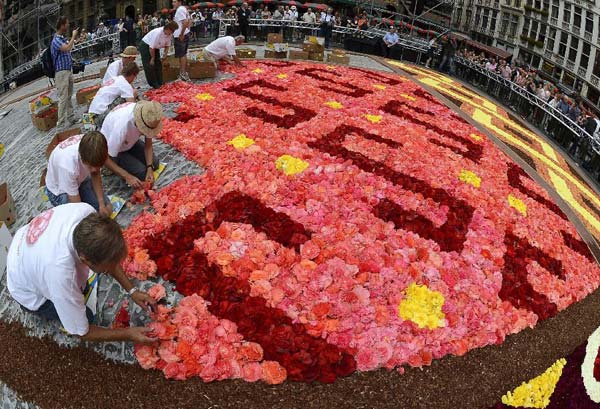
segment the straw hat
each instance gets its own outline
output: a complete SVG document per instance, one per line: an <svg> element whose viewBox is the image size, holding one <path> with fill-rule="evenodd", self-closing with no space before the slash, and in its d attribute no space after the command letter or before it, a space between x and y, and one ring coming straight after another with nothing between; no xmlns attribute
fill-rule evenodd
<svg viewBox="0 0 600 409"><path fill-rule="evenodd" d="M127 46L124 50L120 55L122 58L135 57L137 56L138 52L137 48L134 46Z"/></svg>
<svg viewBox="0 0 600 409"><path fill-rule="evenodd" d="M164 116L161 104L155 101L144 101L146 100L135 103L134 114L135 125L142 134L147 137L156 137L161 131L163 126L162 119Z"/></svg>

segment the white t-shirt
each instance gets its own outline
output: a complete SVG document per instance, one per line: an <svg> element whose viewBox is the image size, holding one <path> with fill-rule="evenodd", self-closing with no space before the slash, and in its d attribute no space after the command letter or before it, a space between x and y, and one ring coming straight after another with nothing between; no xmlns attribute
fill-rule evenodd
<svg viewBox="0 0 600 409"><path fill-rule="evenodd" d="M178 29L173 33L174 38L178 38L181 34L182 24L184 20L189 20L190 16L189 12L186 7L182 5L183 6L179 6L175 14L174 20L178 25ZM185 31L184 35L187 35L190 31L188 26Z"/></svg>
<svg viewBox="0 0 600 409"><path fill-rule="evenodd" d="M171 45L172 36L164 33L163 27L159 27L150 31L143 37L142 41L143 41L151 47L149 48L157 49L164 48Z"/></svg>
<svg viewBox="0 0 600 409"><path fill-rule="evenodd" d="M73 243L74 230L81 220L96 211L87 203L69 203L46 211L18 230L9 250L7 258L7 286L11 295L19 304L32 311L37 311L48 299L53 303L63 326L69 333L82 336L88 333L89 327L83 293L90 269L80 261Z"/></svg>
<svg viewBox="0 0 600 409"><path fill-rule="evenodd" d="M226 56L236 56L235 45L235 39L231 36L225 36L215 40L205 47L205 50L214 56L218 59L220 59Z"/></svg>
<svg viewBox="0 0 600 409"><path fill-rule="evenodd" d="M135 103L128 102L120 105L116 107L108 114L103 123L101 133L107 138L108 152L111 157L116 157L119 153L127 151L137 142L142 134L135 125L134 113Z"/></svg>
<svg viewBox="0 0 600 409"><path fill-rule="evenodd" d="M105 113L111 103L112 104L118 97L125 99L134 98L134 90L132 86L123 76L119 75L119 76L106 82L99 90L93 99L89 109L89 113L100 114Z"/></svg>
<svg viewBox="0 0 600 409"><path fill-rule="evenodd" d="M120 75L123 69L123 63L122 59L118 59L112 63L107 67L107 70L103 78L102 82L104 85L107 81Z"/></svg>
<svg viewBox="0 0 600 409"><path fill-rule="evenodd" d="M79 154L79 146L83 135L75 135L60 143L52 152L49 159L47 172L45 180L46 186L54 195L67 194L71 196L79 195L79 187L84 180L91 175L89 171L82 161Z"/></svg>

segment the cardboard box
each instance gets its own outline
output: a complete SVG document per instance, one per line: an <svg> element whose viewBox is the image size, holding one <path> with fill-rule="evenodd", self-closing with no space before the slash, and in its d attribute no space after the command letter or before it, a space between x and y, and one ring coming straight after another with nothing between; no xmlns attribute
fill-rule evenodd
<svg viewBox="0 0 600 409"><path fill-rule="evenodd" d="M267 43L271 44L278 43L283 43L283 35L279 33L269 33L267 37Z"/></svg>
<svg viewBox="0 0 600 409"><path fill-rule="evenodd" d="M167 66L176 68L180 69L180 60L173 55L171 55L161 60L163 67L166 65ZM199 55L201 56L201 52Z"/></svg>
<svg viewBox="0 0 600 409"><path fill-rule="evenodd" d="M241 49L236 49L236 53L237 57L241 59L245 59L256 58L256 51L255 49L243 48L239 48Z"/></svg>
<svg viewBox="0 0 600 409"><path fill-rule="evenodd" d="M101 67L99 74L99 78L102 80L104 77L106 73L107 69L107 67L103 67L102 69Z"/></svg>
<svg viewBox="0 0 600 409"><path fill-rule="evenodd" d="M267 44L265 49L271 50L277 52L287 52L289 49L289 44L287 43L274 43L272 44Z"/></svg>
<svg viewBox="0 0 600 409"><path fill-rule="evenodd" d="M349 63L349 56L346 55L330 54L329 53L327 61L330 62L340 64L348 65Z"/></svg>
<svg viewBox="0 0 600 409"><path fill-rule="evenodd" d="M87 104L89 100L93 99L93 98L101 87L101 85L94 85L96 86L87 87L79 90L76 94L76 99L78 104Z"/></svg>
<svg viewBox="0 0 600 409"><path fill-rule="evenodd" d="M72 136L77 135L82 133L80 128L74 128L57 133L53 138L49 144L46 149L46 158L49 158L53 150L62 142Z"/></svg>
<svg viewBox="0 0 600 409"><path fill-rule="evenodd" d="M332 52L330 53L341 56L345 56L346 54L346 50L342 49L334 49L330 51Z"/></svg>
<svg viewBox="0 0 600 409"><path fill-rule="evenodd" d="M216 68L213 62L207 61L189 61L187 69L188 69L188 74L191 79L214 78L216 75Z"/></svg>
<svg viewBox="0 0 600 409"><path fill-rule="evenodd" d="M324 46L320 45L321 44L309 43L304 43L302 49L303 51L311 53L324 53Z"/></svg>
<svg viewBox="0 0 600 409"><path fill-rule="evenodd" d="M178 67L174 67L166 65L162 66L163 82L169 82L177 80L179 76L180 72L180 68Z"/></svg>
<svg viewBox="0 0 600 409"><path fill-rule="evenodd" d="M264 54L264 58L279 59L286 59L287 57L287 52L278 52L271 50L265 50Z"/></svg>
<svg viewBox="0 0 600 409"><path fill-rule="evenodd" d="M308 55L308 59L312 61L324 61L324 52L310 52Z"/></svg>
<svg viewBox="0 0 600 409"><path fill-rule="evenodd" d="M0 222L0 277L5 276L6 272L7 261L8 251L10 247L12 241L12 237L8 229L7 224Z"/></svg>
<svg viewBox="0 0 600 409"><path fill-rule="evenodd" d="M4 184L0 184L0 222L5 222L9 226L13 224L16 220L17 216L15 203L9 191L6 183L2 183Z"/></svg>
<svg viewBox="0 0 600 409"><path fill-rule="evenodd" d="M305 36L305 41L303 42L307 43L320 44L318 45L324 46L325 42L325 38L324 37L310 36Z"/></svg>
<svg viewBox="0 0 600 409"><path fill-rule="evenodd" d="M304 51L300 51L290 50L289 53L289 59L292 60L308 60L309 54L308 52Z"/></svg>
<svg viewBox="0 0 600 409"><path fill-rule="evenodd" d="M57 125L58 119L58 108L56 104L53 104L43 111L36 114L32 114L32 122L34 126L38 129L42 131L46 131L51 129Z"/></svg>

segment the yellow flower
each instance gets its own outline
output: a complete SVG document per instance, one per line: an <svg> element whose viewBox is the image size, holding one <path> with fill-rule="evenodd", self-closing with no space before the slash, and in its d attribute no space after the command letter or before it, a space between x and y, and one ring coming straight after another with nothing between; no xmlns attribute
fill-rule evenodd
<svg viewBox="0 0 600 409"><path fill-rule="evenodd" d="M508 199L509 205L514 208L525 217L527 216L527 207L525 203L511 194L509 194Z"/></svg>
<svg viewBox="0 0 600 409"><path fill-rule="evenodd" d="M462 169L459 175L459 180L460 180L477 188L479 188L481 183L481 179L473 172L466 170Z"/></svg>
<svg viewBox="0 0 600 409"><path fill-rule="evenodd" d="M476 141L479 141L483 140L483 137L478 135L474 133L472 133L471 132L470 137Z"/></svg>
<svg viewBox="0 0 600 409"><path fill-rule="evenodd" d="M331 65L327 65L326 68L330 70L335 70L336 68L335 66Z"/></svg>
<svg viewBox="0 0 600 409"><path fill-rule="evenodd" d="M196 99L203 101L208 101L214 99L214 98L211 94L207 93L196 94Z"/></svg>
<svg viewBox="0 0 600 409"><path fill-rule="evenodd" d="M516 388L513 392L508 392L502 398L502 403L515 407L540 408L545 408L550 402L550 398L553 393L557 383L561 377L563 369L567 361L563 358L557 361L542 374L526 383L525 382L520 386Z"/></svg>
<svg viewBox="0 0 600 409"><path fill-rule="evenodd" d="M261 72L265 72L262 69L258 68L255 69L251 72L258 74L263 73Z"/></svg>
<svg viewBox="0 0 600 409"><path fill-rule="evenodd" d="M255 142L253 139L249 138L244 134L240 134L231 140L226 143L229 145L231 145L238 150L242 150L254 144Z"/></svg>
<svg viewBox="0 0 600 409"><path fill-rule="evenodd" d="M275 163L276 165L276 169L281 170L288 176L297 174L303 172L309 165L309 163L298 158L296 158L290 155L283 155L277 159Z"/></svg>
<svg viewBox="0 0 600 409"><path fill-rule="evenodd" d="M381 84L374 84L373 87L379 90L385 90L386 88L386 86Z"/></svg>
<svg viewBox="0 0 600 409"><path fill-rule="evenodd" d="M403 97L412 101L416 101L416 98L410 95L403 93L401 94L399 94Z"/></svg>
<svg viewBox="0 0 600 409"><path fill-rule="evenodd" d="M284 79L288 77L288 75L283 73L280 74L279 75L278 73L277 78L282 79Z"/></svg>
<svg viewBox="0 0 600 409"><path fill-rule="evenodd" d="M339 109L343 108L343 105L340 103L336 101L329 101L324 104L328 106L331 108L335 109Z"/></svg>
<svg viewBox="0 0 600 409"><path fill-rule="evenodd" d="M411 321L418 325L419 328L426 328L433 329L445 326L445 314L441 311L445 300L443 295L439 292L430 290L424 285L418 285L412 282L406 290L406 298L399 303L398 310L398 314L402 319Z"/></svg>
<svg viewBox="0 0 600 409"><path fill-rule="evenodd" d="M365 116L367 120L368 120L373 123L377 123L381 122L382 118L382 116L380 115L376 115L366 114Z"/></svg>

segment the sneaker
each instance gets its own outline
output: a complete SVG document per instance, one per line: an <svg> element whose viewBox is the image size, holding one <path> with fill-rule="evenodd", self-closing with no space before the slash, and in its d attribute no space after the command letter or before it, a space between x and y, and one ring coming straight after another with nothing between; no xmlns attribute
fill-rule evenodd
<svg viewBox="0 0 600 409"><path fill-rule="evenodd" d="M186 73L182 73L184 74L180 74L178 78L182 81L186 82L190 82L191 81L188 74Z"/></svg>

